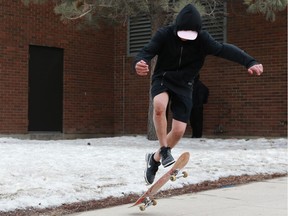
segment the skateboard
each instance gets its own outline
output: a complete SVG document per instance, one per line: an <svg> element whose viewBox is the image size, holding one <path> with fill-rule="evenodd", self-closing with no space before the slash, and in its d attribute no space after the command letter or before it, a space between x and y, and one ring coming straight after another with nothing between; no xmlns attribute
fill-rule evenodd
<svg viewBox="0 0 288 216"><path fill-rule="evenodd" d="M140 210L143 211L148 207L152 205L154 206L157 205L157 201L154 199L154 195L161 189L161 187L165 185L169 180L174 181L182 177L186 178L189 174L185 171L184 170L181 174L180 172L186 165L188 163L190 156L189 152L183 152L178 159L174 164L171 169L156 181L132 206L129 207L133 207L139 205L140 205Z"/></svg>

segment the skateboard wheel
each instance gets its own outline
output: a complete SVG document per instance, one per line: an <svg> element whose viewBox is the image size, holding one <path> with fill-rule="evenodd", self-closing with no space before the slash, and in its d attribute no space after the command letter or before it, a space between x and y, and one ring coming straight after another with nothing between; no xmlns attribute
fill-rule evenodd
<svg viewBox="0 0 288 216"><path fill-rule="evenodd" d="M152 200L152 204L153 206L157 205L157 201L156 200Z"/></svg>
<svg viewBox="0 0 288 216"><path fill-rule="evenodd" d="M142 205L138 208L142 211L146 210L145 209L145 205Z"/></svg>
<svg viewBox="0 0 288 216"><path fill-rule="evenodd" d="M176 179L177 179L175 175L172 175L170 178L171 181L176 181Z"/></svg>
<svg viewBox="0 0 288 216"><path fill-rule="evenodd" d="M188 173L185 171L182 172L184 178L188 177Z"/></svg>

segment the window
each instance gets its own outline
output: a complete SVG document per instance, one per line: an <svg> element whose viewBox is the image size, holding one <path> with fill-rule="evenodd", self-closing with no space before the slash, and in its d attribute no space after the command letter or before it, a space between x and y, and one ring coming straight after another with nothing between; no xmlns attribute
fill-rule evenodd
<svg viewBox="0 0 288 216"><path fill-rule="evenodd" d="M226 16L225 18L226 10L226 3L222 3L217 3L215 7L216 8L210 9L209 9L207 5L206 8L208 14L213 10L213 15L208 16L210 15L204 16L202 18L202 28L210 33L213 38L219 42L226 42Z"/></svg>
<svg viewBox="0 0 288 216"><path fill-rule="evenodd" d="M134 55L136 54L148 43L151 38L151 23L148 17L146 16L141 16L137 17L132 17L129 19L128 40L128 55Z"/></svg>
<svg viewBox="0 0 288 216"><path fill-rule="evenodd" d="M149 41L151 38L151 22L147 16L141 16L137 17L130 17L128 25L128 55L133 56L139 52ZM226 20L225 16L226 12L226 3L221 3L217 1L217 4L212 9L208 7L208 4L202 3L208 8L206 8L208 15L213 9L213 15L202 16L203 25L203 29L208 31L214 39L220 42L226 42Z"/></svg>

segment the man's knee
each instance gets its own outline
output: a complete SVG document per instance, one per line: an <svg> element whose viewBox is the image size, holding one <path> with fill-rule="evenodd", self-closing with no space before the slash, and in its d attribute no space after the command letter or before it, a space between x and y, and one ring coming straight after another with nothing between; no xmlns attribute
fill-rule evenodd
<svg viewBox="0 0 288 216"><path fill-rule="evenodd" d="M168 99L168 94L166 93L162 93L154 97L153 104L154 110L154 114L157 116L165 114L166 116L166 111L169 98Z"/></svg>
<svg viewBox="0 0 288 216"><path fill-rule="evenodd" d="M154 103L154 113L156 116L163 115L165 112L166 114L166 108L163 104L159 103Z"/></svg>

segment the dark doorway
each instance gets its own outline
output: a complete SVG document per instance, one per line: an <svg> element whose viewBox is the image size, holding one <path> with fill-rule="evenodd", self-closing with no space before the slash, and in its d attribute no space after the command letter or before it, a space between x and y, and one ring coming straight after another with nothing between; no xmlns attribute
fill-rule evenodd
<svg viewBox="0 0 288 216"><path fill-rule="evenodd" d="M29 103L28 114L29 122L28 131L58 131L62 132L63 104L63 49L39 46L31 46L29 48Z"/></svg>

